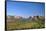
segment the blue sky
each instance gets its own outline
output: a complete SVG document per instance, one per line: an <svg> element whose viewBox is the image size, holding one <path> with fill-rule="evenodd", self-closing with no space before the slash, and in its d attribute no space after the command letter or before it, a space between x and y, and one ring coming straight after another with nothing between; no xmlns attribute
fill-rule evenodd
<svg viewBox="0 0 46 31"><path fill-rule="evenodd" d="M44 5L45 7L44 3L30 3L18 2L12 2L8 1L7 4L7 15L18 16L26 17L31 16L38 16L36 15L40 16L44 16L44 15L45 11L44 13L45 8Z"/></svg>

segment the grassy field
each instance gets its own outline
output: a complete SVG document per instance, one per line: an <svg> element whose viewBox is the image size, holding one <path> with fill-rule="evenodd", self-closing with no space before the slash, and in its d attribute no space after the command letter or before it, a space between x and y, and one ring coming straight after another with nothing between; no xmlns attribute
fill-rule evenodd
<svg viewBox="0 0 46 31"><path fill-rule="evenodd" d="M38 29L45 28L45 21L44 17L40 17L42 18L38 18L37 20L33 19L32 20L28 19L20 19L13 22L12 21L7 23L7 30L19 30L30 29Z"/></svg>

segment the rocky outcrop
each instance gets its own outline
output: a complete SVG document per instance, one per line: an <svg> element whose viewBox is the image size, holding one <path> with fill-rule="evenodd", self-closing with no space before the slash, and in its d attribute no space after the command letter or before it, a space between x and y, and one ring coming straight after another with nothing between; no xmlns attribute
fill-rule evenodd
<svg viewBox="0 0 46 31"><path fill-rule="evenodd" d="M7 16L7 22L12 21L18 21L19 18L19 20L22 19L24 18L20 16ZM35 21L33 20L44 19L42 20L46 19L42 16L32 16L34 17L30 16L28 16L30 17L26 19L29 20L31 20Z"/></svg>
<svg viewBox="0 0 46 31"><path fill-rule="evenodd" d="M21 19L23 17L19 16L15 16L15 19Z"/></svg>

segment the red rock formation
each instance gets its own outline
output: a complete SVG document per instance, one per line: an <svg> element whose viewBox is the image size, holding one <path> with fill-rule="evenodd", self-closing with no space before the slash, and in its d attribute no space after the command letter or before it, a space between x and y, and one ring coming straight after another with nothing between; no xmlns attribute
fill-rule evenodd
<svg viewBox="0 0 46 31"><path fill-rule="evenodd" d="M23 18L20 16L15 16L16 20L17 19Z"/></svg>

